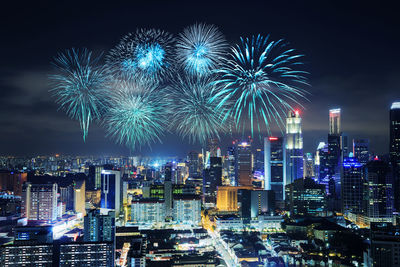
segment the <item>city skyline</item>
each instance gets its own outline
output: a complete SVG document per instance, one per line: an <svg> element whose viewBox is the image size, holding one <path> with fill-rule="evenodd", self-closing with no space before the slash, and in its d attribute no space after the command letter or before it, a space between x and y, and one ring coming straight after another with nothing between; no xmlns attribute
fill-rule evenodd
<svg viewBox="0 0 400 267"><path fill-rule="evenodd" d="M202 9L192 11L192 16L185 16L189 13L190 7L173 3L168 5L168 15L161 12L165 4L154 3L155 13L150 20L144 20L138 12L134 18L121 16L115 21L116 14L127 13L134 8L138 10L145 7L140 5L130 6L124 10L115 6L106 12L103 6L83 6L80 11L64 5L49 5L47 11L36 6L31 7L32 14L16 14L16 9L11 7L9 15L3 18L8 22L11 18L17 22L5 30L5 36L11 36L2 45L9 54L5 56L5 63L0 86L5 93L1 101L1 122L5 126L0 135L2 154L26 155L59 153L84 155L97 154L130 155L130 151L105 137L105 132L97 124L92 124L86 144L82 140L78 122L72 121L61 111L57 112L57 107L48 91L49 60L61 49L72 47L87 47L95 51L108 50L119 40L120 36L141 26L161 28L176 34L187 25L197 22L206 22L218 26L230 42L236 42L239 36L247 36L258 33L271 34L272 38L286 38L300 53L305 54L306 68L310 73L310 102L304 102L305 110L301 110L304 145L304 152L314 152L320 141L326 141L325 133L328 129L328 113L330 108L342 108L342 130L349 135L349 142L354 138L369 138L371 150L378 154L388 154L389 142L389 132L388 125L390 104L399 100L396 91L398 84L395 78L398 68L394 63L398 55L392 52L400 40L389 30L397 26L389 6L346 5L347 11L341 12L342 4L298 3L286 10L289 20L279 21L280 13L274 15L274 10L282 10L280 5L275 3L253 3L267 8L257 11L250 5L245 11L255 12L259 15L250 20L250 15L231 4L229 10L224 10L224 4L215 4L215 9L208 14L222 13L220 17L203 18ZM192 145L187 141L167 133L162 144L155 143L132 154L155 155L186 155L190 150L202 148L199 144ZM174 19L165 28L162 22L172 14L184 14L181 20ZM40 38L17 43L28 31ZM232 138L223 136L220 147L224 150ZM236 17L240 17L241 25L233 28L229 26ZM62 23L55 20L54 11L63 18ZM82 35L82 31L91 34L90 41ZM68 17L70 10L77 15L73 20ZM100 23L107 30L105 34L96 24ZM54 25L45 24L47 20L55 21ZM20 15L31 19L18 20ZM368 62L380 67L370 68ZM298 28L305 29L302 35L298 32ZM307 26L317 21L319 25ZM372 34L376 34L376 38L368 38ZM272 134L279 136L280 132L276 131ZM21 50L21 45L29 47ZM334 55L342 55L338 60ZM389 40L382 44L381 40ZM351 38L355 33L357 38ZM241 136L233 135L235 139Z"/></svg>

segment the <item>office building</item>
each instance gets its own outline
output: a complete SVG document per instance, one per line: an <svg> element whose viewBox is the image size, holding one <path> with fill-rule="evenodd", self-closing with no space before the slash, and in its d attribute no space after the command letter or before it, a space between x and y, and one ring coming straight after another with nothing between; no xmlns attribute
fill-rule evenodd
<svg viewBox="0 0 400 267"><path fill-rule="evenodd" d="M227 155L224 162L225 169L227 173L227 177L230 185L237 185L236 182L236 158L236 147L237 146L233 145L229 147L228 146Z"/></svg>
<svg viewBox="0 0 400 267"><path fill-rule="evenodd" d="M257 148L255 153L255 157L254 170L252 171L257 172L260 173L258 174L264 175L264 150L259 148Z"/></svg>
<svg viewBox="0 0 400 267"><path fill-rule="evenodd" d="M199 153L195 151L191 151L188 155L188 163L189 173L189 177L200 177L201 175L200 164L200 160Z"/></svg>
<svg viewBox="0 0 400 267"><path fill-rule="evenodd" d="M301 124L301 118L298 110L294 111L290 111L287 119L286 120L286 137L285 135L286 143L286 180L285 185L291 183L296 180L303 177L303 142Z"/></svg>
<svg viewBox="0 0 400 267"><path fill-rule="evenodd" d="M338 203L340 198L341 188L341 176L340 178L342 164L343 146L343 142L341 128L341 109L339 108L329 110L329 123L328 146L327 165L329 181L329 193L334 202L332 209L338 209Z"/></svg>
<svg viewBox="0 0 400 267"><path fill-rule="evenodd" d="M174 197L173 208L173 220L178 224L182 224L196 226L200 224L201 218L201 200L199 196L195 195L182 195Z"/></svg>
<svg viewBox="0 0 400 267"><path fill-rule="evenodd" d="M87 185L88 189L92 190L96 190L101 189L102 177L101 175L104 168L103 166L90 166L89 169L88 181L89 181Z"/></svg>
<svg viewBox="0 0 400 267"><path fill-rule="evenodd" d="M30 221L54 222L57 218L57 184L33 184L28 182L24 184L22 192L21 204L22 216L26 217Z"/></svg>
<svg viewBox="0 0 400 267"><path fill-rule="evenodd" d="M235 148L236 152L235 173L236 181L235 185L242 186L248 186L252 185L252 173L253 165L251 147L251 142L249 141L250 142L245 142L237 143Z"/></svg>
<svg viewBox="0 0 400 267"><path fill-rule="evenodd" d="M209 138L207 144L207 150L209 153L209 157L218 157L221 155L218 155L218 139L214 138Z"/></svg>
<svg viewBox="0 0 400 267"><path fill-rule="evenodd" d="M61 185L57 188L59 189L60 196L59 200L65 205L65 209L68 211L73 211L74 209L74 188L73 184L69 184L67 185Z"/></svg>
<svg viewBox="0 0 400 267"><path fill-rule="evenodd" d="M310 153L306 153L304 159L304 173L303 175L304 177L313 178L315 177L315 167L314 162L315 162L312 154Z"/></svg>
<svg viewBox="0 0 400 267"><path fill-rule="evenodd" d="M306 178L302 179L297 179L292 183L286 186L286 197L285 201L286 205L286 209L289 211L291 216L295 215L308 216L319 216L323 215L326 211L327 207L325 189L325 185L317 184L312 178Z"/></svg>
<svg viewBox="0 0 400 267"><path fill-rule="evenodd" d="M101 242L105 241L110 242L114 242L115 234L115 212L111 211L110 210L107 214L103 214L98 209L87 211L87 215L84 218L84 242Z"/></svg>
<svg viewBox="0 0 400 267"><path fill-rule="evenodd" d="M371 223L371 233L370 237L371 247L370 249L371 253L372 261L369 265L384 267L400 266L400 235L397 234L400 232L399 226L394 226L390 223Z"/></svg>
<svg viewBox="0 0 400 267"><path fill-rule="evenodd" d="M392 171L387 163L378 159L374 159L376 160L371 161L365 165L363 174L364 176L364 209L368 218L369 222L392 222L393 214L392 215L393 208Z"/></svg>
<svg viewBox="0 0 400 267"><path fill-rule="evenodd" d="M81 213L83 217L84 216L86 215L86 197L85 180L77 180L79 181L75 181L74 186L73 193L74 191L74 212L79 213Z"/></svg>
<svg viewBox="0 0 400 267"><path fill-rule="evenodd" d="M121 177L120 171L112 170L102 170L101 175L101 179L102 183L101 186L101 200L100 207L103 209L110 209L115 210L116 216L118 217L120 213L122 206L123 201Z"/></svg>
<svg viewBox="0 0 400 267"><path fill-rule="evenodd" d="M15 267L20 266L51 267L53 266L53 244L33 244L31 245L11 245L0 247L0 266L6 267L7 266L11 266Z"/></svg>
<svg viewBox="0 0 400 267"><path fill-rule="evenodd" d="M254 190L252 191L251 192L251 218L256 218L261 215L269 215L274 213L275 207L275 195L274 191L270 190Z"/></svg>
<svg viewBox="0 0 400 267"><path fill-rule="evenodd" d="M327 185L328 183L329 178L328 173L328 166L327 162L328 158L328 146L329 145L324 142L320 142L317 148L315 159L315 169L316 175L318 179L318 183L325 184Z"/></svg>
<svg viewBox="0 0 400 267"><path fill-rule="evenodd" d="M44 244L51 244L53 241L53 237L52 226L17 226L13 228L14 232L14 244L17 245L23 245Z"/></svg>
<svg viewBox="0 0 400 267"><path fill-rule="evenodd" d="M363 192L362 166L362 164L358 162L357 158L353 157L346 157L343 162L342 187L342 210L344 214L352 213L359 214L363 212L362 208Z"/></svg>
<svg viewBox="0 0 400 267"><path fill-rule="evenodd" d="M339 108L335 108L337 109L333 109L329 110L329 134L332 135L340 135L341 133L341 109Z"/></svg>
<svg viewBox="0 0 400 267"><path fill-rule="evenodd" d="M400 213L400 102L395 102L391 105L390 114L390 141L389 139L390 145L389 149L390 161L391 165L393 169L394 195L395 195L394 206L396 211Z"/></svg>
<svg viewBox="0 0 400 267"><path fill-rule="evenodd" d="M222 158L220 157L210 157L210 167L204 170L203 185L203 191L204 203L208 205L209 206L214 206L216 202L217 186L221 186L222 184Z"/></svg>
<svg viewBox="0 0 400 267"><path fill-rule="evenodd" d="M110 242L82 243L78 242L77 243L59 244L59 267L76 266L115 266L114 259L114 244Z"/></svg>
<svg viewBox="0 0 400 267"><path fill-rule="evenodd" d="M284 188L286 181L286 155L285 142L283 137L268 137L264 139L264 163L265 175L264 190L273 190L275 193L275 199L278 201L283 201L285 196L284 195Z"/></svg>
<svg viewBox="0 0 400 267"><path fill-rule="evenodd" d="M254 188L251 186L240 186L242 187L234 186L219 186L217 192L217 206L216 206L218 211L238 211L239 207L238 190L251 190Z"/></svg>
<svg viewBox="0 0 400 267"><path fill-rule="evenodd" d="M355 157L360 164L364 165L368 163L370 159L369 142L370 144L369 139L353 139L353 157Z"/></svg>

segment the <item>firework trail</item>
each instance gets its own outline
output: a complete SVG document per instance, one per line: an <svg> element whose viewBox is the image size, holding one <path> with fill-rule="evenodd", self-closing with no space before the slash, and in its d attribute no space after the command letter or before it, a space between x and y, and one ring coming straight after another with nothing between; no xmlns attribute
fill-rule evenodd
<svg viewBox="0 0 400 267"><path fill-rule="evenodd" d="M220 133L226 131L226 126L228 122L225 117L227 113L226 103L220 104L222 97L216 97L217 87L211 78L201 77L188 77L182 78L180 77L176 79L171 87L170 95L171 101L170 100L171 111L173 115L173 126L179 134L184 138L188 137L190 142L199 142L203 144L210 138L219 138Z"/></svg>
<svg viewBox="0 0 400 267"><path fill-rule="evenodd" d="M151 84L144 85L143 83L130 82L123 83L113 91L109 110L105 116L104 123L107 131L107 135L114 139L117 143L126 145L133 150L143 145L149 145L156 141L161 141L159 137L166 128L165 122L167 114L167 109L165 97L158 87Z"/></svg>
<svg viewBox="0 0 400 267"><path fill-rule="evenodd" d="M183 33L179 34L177 41L177 60L179 65L188 73L194 75L203 75L208 74L218 66L221 60L225 55L228 49L228 45L223 35L214 25L199 24L195 24L184 29Z"/></svg>
<svg viewBox="0 0 400 267"><path fill-rule="evenodd" d="M246 123L246 113L249 120L252 136L256 124L259 134L261 130L260 122L263 122L269 133L270 131L270 124L273 120L280 128L284 123L283 118L285 118L288 110L293 110L293 104L302 106L298 101L299 98L306 98L307 91L301 88L307 85L306 72L301 69L302 63L300 60L303 55L296 54L294 49L288 48L286 43L282 40L274 41L269 40L269 38L260 35L250 38L241 38L241 43L231 48L230 57L224 63L222 68L218 71L221 77L215 84L223 87L215 97L222 98L221 105L228 101L234 103L229 110L229 115L233 117L236 127L245 129Z"/></svg>
<svg viewBox="0 0 400 267"><path fill-rule="evenodd" d="M86 49L71 49L59 54L54 59L53 64L59 72L49 76L53 87L51 90L56 98L56 102L59 104L61 109L65 110L68 116L79 121L83 134L83 138L85 142L88 133L89 125L92 121L100 118L107 104L107 72L105 67L99 64L100 57L94 57L91 52Z"/></svg>
<svg viewBox="0 0 400 267"><path fill-rule="evenodd" d="M107 65L114 76L126 79L145 80L147 84L149 81L154 83L161 82L166 78L170 76L175 66L174 49L174 37L169 33L161 30L149 29L151 30L141 29L134 33L130 33L123 37L117 46L110 51L106 58Z"/></svg>

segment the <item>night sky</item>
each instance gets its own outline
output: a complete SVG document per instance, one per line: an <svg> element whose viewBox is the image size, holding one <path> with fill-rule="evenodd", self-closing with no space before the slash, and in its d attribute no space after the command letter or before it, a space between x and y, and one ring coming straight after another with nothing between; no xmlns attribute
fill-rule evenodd
<svg viewBox="0 0 400 267"><path fill-rule="evenodd" d="M370 138L372 150L379 154L388 152L389 118L390 103L400 99L400 22L397 8L389 2L378 1L368 4L364 1L226 1L145 1L130 4L112 1L107 5L98 1L84 4L70 1L63 3L43 3L26 4L19 2L11 7L2 6L0 17L1 26L0 103L0 155L39 155L59 153L78 155L129 155L130 151L106 138L104 129L94 123L90 127L87 143L83 142L78 121L71 121L64 112L59 110L49 92L48 74L52 71L50 62L57 53L66 49L85 47L95 51L107 53L119 40L122 36L141 27L163 29L177 35L184 27L197 22L203 22L217 25L231 43L236 42L240 36L250 36L254 34L270 34L273 40L283 38L305 56L306 68L310 73L310 102L303 103L306 109L302 111L305 152L314 152L319 141L327 138L329 108L342 107L342 130L352 138ZM159 155L184 155L190 150L201 146L191 145L172 134L168 134L162 138L164 144L153 144L151 150L146 147L134 154ZM220 147L225 148L230 137L226 137Z"/></svg>

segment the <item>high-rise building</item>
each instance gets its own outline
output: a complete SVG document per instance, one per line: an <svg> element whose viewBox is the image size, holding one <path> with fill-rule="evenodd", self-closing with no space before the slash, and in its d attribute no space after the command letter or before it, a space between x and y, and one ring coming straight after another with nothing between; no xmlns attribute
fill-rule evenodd
<svg viewBox="0 0 400 267"><path fill-rule="evenodd" d="M28 182L23 185L21 204L22 214L30 221L35 221L52 222L57 219L57 184L33 184Z"/></svg>
<svg viewBox="0 0 400 267"><path fill-rule="evenodd" d="M200 163L199 153L195 151L191 151L188 155L188 161L189 173L189 177L199 177L201 176Z"/></svg>
<svg viewBox="0 0 400 267"><path fill-rule="evenodd" d="M273 213L275 208L274 201L275 203L275 196L274 198L275 193L271 190L255 190L251 191L251 218L256 218L260 215L263 215Z"/></svg>
<svg viewBox="0 0 400 267"><path fill-rule="evenodd" d="M195 195L183 195L174 197L173 208L173 217L174 221L178 224L183 224L196 226L200 223L201 219L201 200L199 196Z"/></svg>
<svg viewBox="0 0 400 267"><path fill-rule="evenodd" d="M333 109L329 110L329 134L334 135L340 135L341 133L341 109L339 108L335 108L337 109Z"/></svg>
<svg viewBox="0 0 400 267"><path fill-rule="evenodd" d="M109 210L108 214L103 214L97 209L95 210L90 210L84 218L84 241L87 242L104 242L102 241L114 242L115 234L115 212Z"/></svg>
<svg viewBox="0 0 400 267"><path fill-rule="evenodd" d="M393 214L392 215L393 206L392 173L388 164L382 160L376 159L371 161L365 165L364 170L364 209L368 218L369 222L392 222Z"/></svg>
<svg viewBox="0 0 400 267"><path fill-rule="evenodd" d="M59 249L59 267L80 266L115 266L114 258L114 246L113 242L108 242L84 243L77 242L71 243L60 244Z"/></svg>
<svg viewBox="0 0 400 267"><path fill-rule="evenodd" d="M161 223L165 222L165 204L163 199L141 199L136 201L132 201L131 208L131 219L132 223L137 224L148 224L153 225L151 224Z"/></svg>
<svg viewBox="0 0 400 267"><path fill-rule="evenodd" d="M35 244L33 245L12 245L0 247L0 266L14 266L12 267L21 266L32 266L49 267L53 266L53 244Z"/></svg>
<svg viewBox="0 0 400 267"><path fill-rule="evenodd" d="M207 151L209 151L209 156L212 157L218 157L218 139L214 138L209 138L208 140L207 147Z"/></svg>
<svg viewBox="0 0 400 267"><path fill-rule="evenodd" d="M362 164L358 162L357 158L351 157L352 158L346 157L343 162L342 187L342 209L344 214L353 213L358 214L362 213L363 190L362 169Z"/></svg>
<svg viewBox="0 0 400 267"><path fill-rule="evenodd" d="M239 190L251 190L254 188L251 186L244 186L240 187L236 186L220 186L219 188L218 186L217 199L217 207L218 211L238 211L239 206L238 191Z"/></svg>
<svg viewBox="0 0 400 267"><path fill-rule="evenodd" d="M394 204L396 211L400 212L400 102L395 102L391 105L390 114L390 146L389 150L390 156L390 162L392 166L393 170L393 177L394 193L395 197Z"/></svg>
<svg viewBox="0 0 400 267"><path fill-rule="evenodd" d="M286 181L286 155L285 142L283 137L271 137L264 138L264 167L265 171L264 178L265 176L264 189L267 190L273 190L275 193L275 200L280 201L284 201L284 192Z"/></svg>
<svg viewBox="0 0 400 267"><path fill-rule="evenodd" d="M253 163L252 161L251 142L242 142L237 144L235 149L236 154L235 171L236 181L237 181L235 185L244 186L248 186L252 185L252 169Z"/></svg>
<svg viewBox="0 0 400 267"><path fill-rule="evenodd" d="M165 210L165 214L168 220L173 217L172 216L173 199L172 190L172 180L171 182L172 176L172 164L168 162L165 166L164 171L164 192Z"/></svg>
<svg viewBox="0 0 400 267"><path fill-rule="evenodd" d="M317 148L315 159L316 174L318 178L318 182L322 184L324 184L324 182L328 176L328 166L327 162L328 158L328 145L324 142L320 142ZM326 184L328 183L326 180Z"/></svg>
<svg viewBox="0 0 400 267"><path fill-rule="evenodd" d="M293 183L286 185L286 200L285 198L286 205L286 209L290 212L291 216L295 215L308 216L318 216L326 212L327 208L325 186L316 183L313 179L309 178L305 178L303 179L296 179Z"/></svg>
<svg viewBox="0 0 400 267"><path fill-rule="evenodd" d="M257 148L255 153L255 157L254 172L259 172L260 174L264 174L264 150L259 148Z"/></svg>
<svg viewBox="0 0 400 267"><path fill-rule="evenodd" d="M364 165L368 163L370 158L369 145L369 139L353 139L353 157L355 157L358 161L360 164Z"/></svg>
<svg viewBox="0 0 400 267"><path fill-rule="evenodd" d="M286 184L292 183L295 180L303 177L303 142L301 124L301 118L298 110L294 111L290 111L287 119L286 120L286 159Z"/></svg>
<svg viewBox="0 0 400 267"><path fill-rule="evenodd" d="M73 184L70 184L66 185L61 185L59 186L60 200L64 204L67 211L71 211L74 210L74 188Z"/></svg>
<svg viewBox="0 0 400 267"><path fill-rule="evenodd" d="M102 190L101 191L101 202L100 207L104 209L111 209L115 210L116 216L118 217L120 213L122 206L123 201L121 177L120 171L112 170L103 170L101 174L102 185L101 186Z"/></svg>
<svg viewBox="0 0 400 267"><path fill-rule="evenodd" d="M83 217L84 216L86 215L85 204L86 206L86 197L85 180L79 180L74 182L74 211L77 213L81 213Z"/></svg>
<svg viewBox="0 0 400 267"><path fill-rule="evenodd" d="M313 178L315 177L315 168L313 155L310 153L306 153L304 159L304 177Z"/></svg>
<svg viewBox="0 0 400 267"><path fill-rule="evenodd" d="M236 146L234 145L229 147L228 146L227 155L227 156L224 162L226 171L227 171L227 175L229 180L229 184L232 185L237 185L236 182L235 176L236 172L235 173L236 159Z"/></svg>
<svg viewBox="0 0 400 267"><path fill-rule="evenodd" d="M204 170L203 190L204 202L205 204L209 205L214 206L216 202L217 186L221 186L222 184L222 158L220 157L210 157L210 167Z"/></svg>
<svg viewBox="0 0 400 267"><path fill-rule="evenodd" d="M101 188L101 181L102 183L101 176L102 172L104 169L104 167L102 166L90 166L89 168L88 183L86 186L91 190L97 190Z"/></svg>

